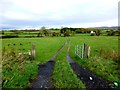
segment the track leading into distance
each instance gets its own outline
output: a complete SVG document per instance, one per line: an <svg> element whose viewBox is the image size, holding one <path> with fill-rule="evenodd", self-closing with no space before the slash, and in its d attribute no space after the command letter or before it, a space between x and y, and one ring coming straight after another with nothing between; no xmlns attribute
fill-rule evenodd
<svg viewBox="0 0 120 90"><path fill-rule="evenodd" d="M88 90L91 89L91 90L96 89L106 89L104 88L109 89L112 87L110 87L108 82L104 80L100 77L94 74L88 70L87 70L83 68L78 64L75 62L73 61L75 60L72 60L69 54L70 48L70 42L69 45L67 52L67 56L66 54L67 59L73 70L79 79L83 81L84 84L85 82L86 87Z"/></svg>
<svg viewBox="0 0 120 90"><path fill-rule="evenodd" d="M30 90L37 88L35 89L46 88L54 88L54 86L52 82L51 78L53 71L55 62L54 61L55 59L58 55L65 45L66 44L67 44L68 41L66 41L66 43L59 48L58 52L51 58L53 59L50 59L47 63L43 64L40 64L39 66L39 70L38 75L35 81L31 83L31 85L27 88L25 89L29 90L32 89Z"/></svg>

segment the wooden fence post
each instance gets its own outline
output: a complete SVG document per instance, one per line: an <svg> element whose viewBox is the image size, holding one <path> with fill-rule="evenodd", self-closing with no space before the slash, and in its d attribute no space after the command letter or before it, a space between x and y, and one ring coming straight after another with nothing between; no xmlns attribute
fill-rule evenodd
<svg viewBox="0 0 120 90"><path fill-rule="evenodd" d="M31 54L34 60L36 57L35 47L36 46L32 44L32 49Z"/></svg>
<svg viewBox="0 0 120 90"><path fill-rule="evenodd" d="M82 46L82 60L84 57L84 43Z"/></svg>
<svg viewBox="0 0 120 90"><path fill-rule="evenodd" d="M78 54L78 44L77 46L77 56Z"/></svg>
<svg viewBox="0 0 120 90"><path fill-rule="evenodd" d="M84 58L88 58L90 55L90 46L89 46L84 43L85 44L79 45L75 45L75 52L76 56L77 56L82 59Z"/></svg>
<svg viewBox="0 0 120 90"><path fill-rule="evenodd" d="M84 42L84 59L86 56L86 44Z"/></svg>
<svg viewBox="0 0 120 90"><path fill-rule="evenodd" d="M90 54L90 46L88 46L88 53L87 57L89 58Z"/></svg>
<svg viewBox="0 0 120 90"><path fill-rule="evenodd" d="M76 44L75 46L75 55L76 53Z"/></svg>

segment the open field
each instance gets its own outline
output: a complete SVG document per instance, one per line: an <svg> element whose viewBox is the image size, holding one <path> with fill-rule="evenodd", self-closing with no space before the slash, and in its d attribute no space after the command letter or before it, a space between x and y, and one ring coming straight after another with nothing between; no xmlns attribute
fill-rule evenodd
<svg viewBox="0 0 120 90"><path fill-rule="evenodd" d="M118 59L118 55L117 57L116 55L118 51L118 37L114 37L102 36L97 37L97 36L92 37L84 36L78 36L80 35L77 36L70 39L71 41L71 45L70 56L78 63L88 69L100 76L102 76L104 79L112 81L116 81L120 83L120 79L119 81L120 75L119 66L120 64L116 63L115 60ZM74 52L75 45L79 44L83 44L84 43L88 44L91 48L91 54L89 59L85 59L81 60L77 57L76 56ZM101 50L101 54L100 52ZM114 51L114 55L113 53ZM77 38L79 39L76 39Z"/></svg>
<svg viewBox="0 0 120 90"><path fill-rule="evenodd" d="M71 48L70 51L70 55L77 63L90 70L94 73L100 76L106 80L108 80L112 82L116 81L120 83L120 72L118 66L119 64L113 59L116 59L116 57L111 57L113 51L114 52L118 52L118 37L116 36L91 36L88 34L77 34L77 35L69 37L53 37L33 38L19 38L3 39L2 42L2 49L6 48L5 49L6 54L9 53L9 55L12 53L6 52L8 49L13 50L13 46L14 48L14 52L25 52L31 49L32 44L34 44L36 49L36 58L37 59L33 60L26 59L21 62L19 60L14 60L10 58L3 56L2 62L3 64L3 78L4 84L3 82L3 87L26 87L30 84L29 79L32 79L36 77L37 75L38 68L38 64L42 64L45 63L51 59L58 50L60 46L64 44L67 39L71 40L70 41ZM65 88L68 87L70 88L73 87L79 87L83 88L85 86L84 85L81 81L77 79L77 77L72 70L66 59L66 56L67 44L58 56L55 61L56 63L54 68L53 79L56 88L61 87ZM84 43L88 44L91 48L91 52L90 57L89 59L84 59L82 60L75 56L75 45L79 44L83 44ZM98 53L101 49L102 53ZM21 43L22 45L19 44ZM7 45L10 44L9 46ZM78 83L77 85L75 84Z"/></svg>
<svg viewBox="0 0 120 90"><path fill-rule="evenodd" d="M55 53L56 53L59 48L64 42L64 38L60 40L57 38L41 38L43 39L39 38L31 39L25 38L27 39L23 38L25 39L19 38L21 39L14 38L16 39L4 39L2 43L3 47L3 48L7 49L10 48L8 49L13 49L14 46L14 51L12 50L13 52L19 50L17 49L21 49L22 53L24 48L27 52L27 50L31 49L32 44L34 44L36 49L36 60L31 60L31 62L28 58L28 60L23 60L24 64L24 67L23 64L20 65L21 62L17 63L19 62L14 58L15 59L14 61L10 58L6 56L3 56L3 76L4 74L3 79L5 81L3 85L3 87L23 87L27 85L30 77L32 78L37 75L37 70L38 66L36 65L41 64L46 62L51 58L52 58ZM19 69L19 67L23 68L22 69L22 70ZM12 70L9 70L9 69L10 66ZM9 53L10 57L11 56L10 54L12 53ZM13 83L15 83L16 82L15 86ZM10 44L10 46L7 45ZM25 71L21 71L24 70L25 69ZM22 80L23 80L24 80L23 83ZM22 45L19 44L21 43ZM5 63L7 62L8 64ZM17 75L19 74L20 76ZM20 81L21 79L21 82L18 81ZM9 50L5 50L7 51ZM7 53L9 52L5 52ZM17 70L21 70L19 71ZM8 66L9 64L9 67Z"/></svg>

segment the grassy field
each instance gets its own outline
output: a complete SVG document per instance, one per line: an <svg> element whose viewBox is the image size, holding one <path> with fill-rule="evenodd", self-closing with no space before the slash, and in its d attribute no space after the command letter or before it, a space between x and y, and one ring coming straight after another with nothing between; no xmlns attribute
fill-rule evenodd
<svg viewBox="0 0 120 90"><path fill-rule="evenodd" d="M30 78L34 78L37 74L38 63L39 64L41 64L46 62L50 60L54 55L60 47L60 46L64 44L65 40L65 38L61 38L61 40L58 38L30 38L32 39L24 38L15 38L13 39L5 39L2 41L3 49L5 48L5 56L4 54L2 59L3 69L3 78L4 84L3 82L3 87L24 87L28 85L29 85L29 80ZM16 59L14 54L14 56L13 55L14 52L17 53L17 51L22 52L24 52L31 49L32 44L34 44L36 49L36 59L34 60L30 60L26 58L22 59L22 61L16 57ZM12 55L14 58L10 58ZM19 44L21 43L22 45ZM9 46L7 45L10 44ZM18 50L21 49L20 51ZM24 51L22 50L25 49Z"/></svg>
<svg viewBox="0 0 120 90"><path fill-rule="evenodd" d="M102 77L103 78L112 82L116 81L120 83L120 76L119 65L116 61L117 58L118 60L118 54L117 56L118 48L118 37L111 36L113 37L107 36L93 36L95 37L85 35L85 36L78 35L78 36L70 38L71 43L70 56L78 63L84 67L90 70L94 73ZM83 44L84 43L88 44L91 48L91 54L89 59L80 59L77 57L76 56L74 52L75 52L74 49L75 49L75 45ZM101 50L101 55L100 53Z"/></svg>
<svg viewBox="0 0 120 90"><path fill-rule="evenodd" d="M3 82L3 87L25 87L29 85L29 79L34 79L37 74L38 63L39 64L45 63L51 59L58 50L62 44L63 45L65 43L66 39L69 39L71 44L70 55L77 63L90 70L96 74L102 77L107 80L110 80L111 82L115 81L120 82L120 72L118 67L118 63L115 61L116 57L113 57L116 55L112 55L113 53L111 52L117 52L118 50L118 37L116 36L91 36L87 34L79 34L81 35L77 35L69 37L52 37L32 38L19 38L3 39L2 42L2 49L6 48L5 49L5 51L7 55L4 56L2 60L3 68L3 78L4 84ZM67 87L71 88L72 87L78 87L83 88L84 86L81 81L77 79L77 77L73 72L71 68L66 59L66 51L67 45L61 52L57 58L56 57L56 62L54 70L53 79L54 82L56 87L63 87L63 88ZM9 49L13 52L25 52L31 49L32 44L34 44L36 49L36 59L34 60L30 60L26 58L24 60L20 61L20 59L15 59L9 58L9 54L11 57L11 52L9 53L8 51ZM77 57L76 56L74 52L75 52L75 45L79 44L83 44L84 43L88 44L91 48L91 52L90 57L91 58L82 60ZM102 52L102 54L99 53L100 49ZM22 45L19 44L21 43ZM7 45L10 44L9 46ZM64 78L63 76L64 74Z"/></svg>
<svg viewBox="0 0 120 90"><path fill-rule="evenodd" d="M5 31L3 35L4 36L10 35L10 36L14 35L12 36L17 35L21 37L28 36L37 36L38 35L38 31L34 32L23 32L25 31L17 33L8 31Z"/></svg>

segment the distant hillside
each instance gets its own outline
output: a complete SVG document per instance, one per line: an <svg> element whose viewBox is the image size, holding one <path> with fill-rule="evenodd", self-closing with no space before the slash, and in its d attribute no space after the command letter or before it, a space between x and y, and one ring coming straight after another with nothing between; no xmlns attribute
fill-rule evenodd
<svg viewBox="0 0 120 90"><path fill-rule="evenodd" d="M88 28L93 28L106 29L118 29L119 28L120 30L120 26L113 26L109 27L107 26L104 26L100 27L90 27ZM17 30L21 28L15 27L9 27L3 26L5 27L0 27L0 30L15 30L16 29ZM37 28L33 28L31 29L35 29ZM80 28L81 28L81 27L80 26ZM26 29L27 29L27 28L26 27ZM29 29L28 28L28 30L29 30Z"/></svg>
<svg viewBox="0 0 120 90"><path fill-rule="evenodd" d="M94 27L97 28L108 29L120 29L120 26L112 26L110 27L104 26L100 27Z"/></svg>
<svg viewBox="0 0 120 90"><path fill-rule="evenodd" d="M4 27L6 26L0 28L2 30L13 30L18 28L14 27Z"/></svg>

